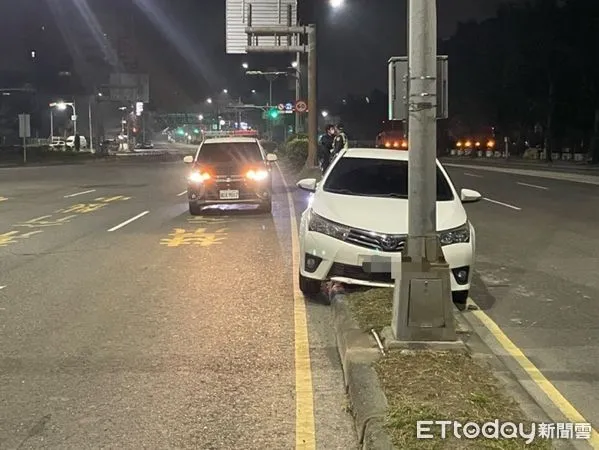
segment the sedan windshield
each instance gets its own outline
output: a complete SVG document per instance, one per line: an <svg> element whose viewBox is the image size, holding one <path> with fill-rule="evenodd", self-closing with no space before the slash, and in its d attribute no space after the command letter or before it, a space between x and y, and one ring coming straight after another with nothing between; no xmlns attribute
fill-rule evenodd
<svg viewBox="0 0 599 450"><path fill-rule="evenodd" d="M408 198L408 162L399 160L388 160L365 158L351 158L347 157L338 161L327 178L323 188L327 192L348 195L390 198ZM454 199L452 190L446 178L437 166L437 201L450 201Z"/></svg>

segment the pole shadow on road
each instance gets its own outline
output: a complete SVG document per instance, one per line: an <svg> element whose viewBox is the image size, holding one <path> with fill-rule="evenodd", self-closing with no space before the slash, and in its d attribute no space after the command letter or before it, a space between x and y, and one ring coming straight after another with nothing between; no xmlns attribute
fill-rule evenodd
<svg viewBox="0 0 599 450"><path fill-rule="evenodd" d="M479 308L483 311L492 309L496 302L495 296L490 292L489 287L481 277L479 273L476 270L473 275L472 285L471 287L470 296L474 301ZM495 287L501 287L499 286L492 286Z"/></svg>

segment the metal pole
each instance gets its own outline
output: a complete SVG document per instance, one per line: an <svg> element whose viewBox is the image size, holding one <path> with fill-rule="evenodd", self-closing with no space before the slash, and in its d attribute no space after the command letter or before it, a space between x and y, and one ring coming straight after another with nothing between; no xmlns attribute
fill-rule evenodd
<svg viewBox="0 0 599 450"><path fill-rule="evenodd" d="M311 24L308 28L308 117L308 137L309 141L308 156L306 163L307 167L312 168L316 166L317 143L318 125L317 68L317 57L316 26Z"/></svg>
<svg viewBox="0 0 599 450"><path fill-rule="evenodd" d="M408 173L408 234L407 257L402 254L400 277L395 275L391 332L394 339L405 341L435 341L452 342L459 346L455 330L449 266L444 259L437 235L436 206L437 167L436 162L437 134L436 114L437 96L437 37L436 0L409 0L409 20L410 40L408 63L408 75L410 79L408 98L410 104L408 121L409 125L408 146L410 150ZM393 267L391 272L398 273Z"/></svg>
<svg viewBox="0 0 599 450"><path fill-rule="evenodd" d="M273 127L272 119L268 118L267 121L267 129L269 137L269 140L273 141L274 135L274 125ZM269 83L269 107L272 107L272 91L273 79L269 77L268 79Z"/></svg>
<svg viewBox="0 0 599 450"><path fill-rule="evenodd" d="M436 223L436 137L437 133L436 112L436 73L437 69L436 58L436 0L410 0L410 44L408 76L411 78L408 99L411 104L408 121L410 130L408 147L410 151L409 166L409 210L408 215L409 221L408 255L414 262L425 260L428 256L430 262L438 260L436 252L427 253L427 244L437 245Z"/></svg>
<svg viewBox="0 0 599 450"><path fill-rule="evenodd" d="M74 135L77 135L77 122L78 116L77 116L75 103L74 101L71 105L71 106L73 110L73 115L75 116L75 120L73 121L74 129Z"/></svg>
<svg viewBox="0 0 599 450"><path fill-rule="evenodd" d="M53 134L54 130L53 117L53 111L51 107L50 110L50 142L52 145L54 136Z"/></svg>
<svg viewBox="0 0 599 450"><path fill-rule="evenodd" d="M410 60L409 54L410 50L410 35L411 31L410 27L410 23L408 21L406 40L406 53L408 56L408 64L406 86L406 102L405 107L406 109L404 127L404 136L407 141L409 134L410 98L410 64L409 60ZM410 18L410 2L409 0L405 3L407 3L407 13L406 17Z"/></svg>
<svg viewBox="0 0 599 450"><path fill-rule="evenodd" d="M296 96L295 94L296 105L301 99L301 54L298 52L296 55ZM301 127L301 114L297 110L295 113L295 134L302 132Z"/></svg>
<svg viewBox="0 0 599 450"><path fill-rule="evenodd" d="M89 150L92 151L93 147L93 138L92 117L92 110L91 101L93 97L90 97L90 99L88 104L88 108L89 128L90 139L89 144Z"/></svg>

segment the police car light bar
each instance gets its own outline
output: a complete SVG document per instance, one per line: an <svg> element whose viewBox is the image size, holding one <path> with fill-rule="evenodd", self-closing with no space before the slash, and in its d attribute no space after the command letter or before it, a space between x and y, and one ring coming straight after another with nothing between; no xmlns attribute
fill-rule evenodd
<svg viewBox="0 0 599 450"><path fill-rule="evenodd" d="M216 138L237 137L257 137L259 133L255 130L231 130L229 131L206 131L203 133L205 138Z"/></svg>

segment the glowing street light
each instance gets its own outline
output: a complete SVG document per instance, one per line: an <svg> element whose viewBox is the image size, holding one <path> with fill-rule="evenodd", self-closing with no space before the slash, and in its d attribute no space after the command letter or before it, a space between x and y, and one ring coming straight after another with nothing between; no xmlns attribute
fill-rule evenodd
<svg viewBox="0 0 599 450"><path fill-rule="evenodd" d="M254 90L253 88L251 91L252 94L255 94L256 92L255 88Z"/></svg>
<svg viewBox="0 0 599 450"><path fill-rule="evenodd" d="M211 98L207 98L206 102L209 104L212 104L212 99Z"/></svg>
<svg viewBox="0 0 599 450"><path fill-rule="evenodd" d="M201 122L204 118L205 117L201 114L199 114L198 118Z"/></svg>
<svg viewBox="0 0 599 450"><path fill-rule="evenodd" d="M295 69L298 67L298 63L297 61L293 61L291 64L291 67Z"/></svg>
<svg viewBox="0 0 599 450"><path fill-rule="evenodd" d="M223 93L226 94L228 94L228 89L223 89Z"/></svg>
<svg viewBox="0 0 599 450"><path fill-rule="evenodd" d="M330 0L329 2L331 6L331 7L335 8L339 8L343 6L344 4L344 0Z"/></svg>
<svg viewBox="0 0 599 450"><path fill-rule="evenodd" d="M328 111L324 110L326 111L322 111L321 113L323 118L324 116L324 118L328 117L329 114Z"/></svg>
<svg viewBox="0 0 599 450"><path fill-rule="evenodd" d="M247 62L243 62L245 63L242 63L242 67L247 70L249 68L249 64Z"/></svg>

